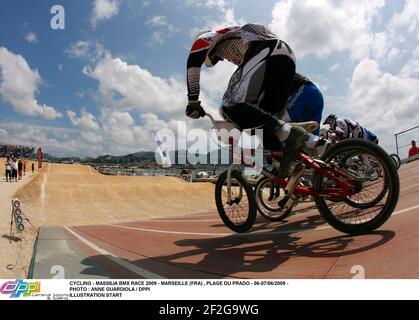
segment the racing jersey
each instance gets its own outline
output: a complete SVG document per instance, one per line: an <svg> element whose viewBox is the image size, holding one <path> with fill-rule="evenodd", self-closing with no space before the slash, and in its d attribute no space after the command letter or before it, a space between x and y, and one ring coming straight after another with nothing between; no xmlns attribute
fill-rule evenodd
<svg viewBox="0 0 419 320"><path fill-rule="evenodd" d="M347 118L342 119L337 119L335 127L330 129L337 133L336 128L340 128L341 134L338 134L339 140L343 140L351 138L356 138L365 139L374 142L378 144L378 139L376 135L368 129L363 127L359 123Z"/></svg>
<svg viewBox="0 0 419 320"><path fill-rule="evenodd" d="M230 27L215 31L211 31L200 34L194 42L191 49L187 62L187 80L188 96L189 100L198 100L200 91L200 71L202 65L208 57L214 64L220 60L225 59L239 66L243 61L251 43L251 42L258 41L277 39L275 35L264 26L255 24L247 24L241 27L237 26Z"/></svg>

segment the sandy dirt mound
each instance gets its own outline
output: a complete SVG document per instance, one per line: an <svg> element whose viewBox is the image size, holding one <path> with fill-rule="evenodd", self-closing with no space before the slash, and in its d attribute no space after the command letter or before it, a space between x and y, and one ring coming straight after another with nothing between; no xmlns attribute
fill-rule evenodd
<svg viewBox="0 0 419 320"><path fill-rule="evenodd" d="M17 191L16 197L20 199L27 214L39 225L73 225L109 223L175 215L185 213L200 212L215 209L214 195L214 185L207 183L188 183L174 177L131 177L109 176L102 175L89 166L79 165L47 164L41 173L30 183Z"/></svg>
<svg viewBox="0 0 419 320"><path fill-rule="evenodd" d="M56 164L45 164L43 170L32 175L28 170L26 177L18 183L5 183L4 172L0 182L0 207L1 213L0 234L0 278L26 278L36 234L25 221L25 230L23 234L15 233L15 237L9 238L10 227L11 199L16 197L21 201L23 211L28 217L36 228L47 225L79 225L109 223L176 215L184 213L200 212L215 209L214 196L214 185L207 183L190 184L174 177L129 177L105 176L100 174L89 166ZM4 159L0 159L0 168L4 171Z"/></svg>

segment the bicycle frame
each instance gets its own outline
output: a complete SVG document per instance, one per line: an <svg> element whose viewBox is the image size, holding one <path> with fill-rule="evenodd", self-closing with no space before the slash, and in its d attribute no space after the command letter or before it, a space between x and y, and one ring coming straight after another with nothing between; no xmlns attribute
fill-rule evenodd
<svg viewBox="0 0 419 320"><path fill-rule="evenodd" d="M296 195L311 196L325 196L342 198L353 195L355 192L355 186L344 179L352 180L354 177L347 173L329 164L324 163L323 161L311 158L310 156L303 153L299 153L298 158L304 165L306 168L310 168L318 172L323 176L332 180L336 183L337 187L329 188L323 188L320 190L315 190L310 187L299 185L296 186L292 193ZM231 172L236 168L240 170L242 166L249 167L255 169L263 175L271 179L273 183L277 184L284 188L286 188L290 180L280 178L264 167L258 165L252 161L249 155L253 154L253 151L240 153L240 157L238 159L236 149L239 143L231 136L229 140L230 152L230 157L234 162L228 167L227 174L227 201L231 202ZM279 160L283 153L279 151L267 151L266 156L274 159ZM215 121L211 115L207 114L216 129L220 129L220 124L222 125L223 121ZM243 188L240 184L239 196L239 200L241 200L243 193ZM231 123L225 122L227 127L231 128Z"/></svg>
<svg viewBox="0 0 419 320"><path fill-rule="evenodd" d="M325 163L319 160L312 159L311 157L303 153L299 153L298 158L306 167L313 169L318 172L323 176L335 181L337 187L329 188L323 188L320 190L315 190L310 187L299 185L297 185L292 193L296 195L313 196L321 196L344 197L353 195L355 192L355 187L342 178L353 179L353 177L345 172L334 167L329 166ZM266 176L272 180L272 182L277 184L284 188L288 185L289 180L280 178L265 168L256 168L256 164L255 167L262 175ZM275 155L278 153L274 151L273 154ZM275 158L277 157L273 156L271 157Z"/></svg>

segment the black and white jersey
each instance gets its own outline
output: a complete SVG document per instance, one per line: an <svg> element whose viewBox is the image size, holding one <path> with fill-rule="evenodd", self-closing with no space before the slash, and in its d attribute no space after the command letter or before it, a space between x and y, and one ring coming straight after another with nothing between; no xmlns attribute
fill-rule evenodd
<svg viewBox="0 0 419 320"><path fill-rule="evenodd" d="M187 63L187 78L188 96L189 100L198 100L200 91L199 80L200 82L200 70L203 63L209 61L207 66L214 65L219 61L225 59L237 65L242 63L249 48L251 42L256 41L278 39L272 32L262 25L251 24L247 24L241 27L235 26L226 28L219 30L206 32L201 34L195 39L190 52Z"/></svg>

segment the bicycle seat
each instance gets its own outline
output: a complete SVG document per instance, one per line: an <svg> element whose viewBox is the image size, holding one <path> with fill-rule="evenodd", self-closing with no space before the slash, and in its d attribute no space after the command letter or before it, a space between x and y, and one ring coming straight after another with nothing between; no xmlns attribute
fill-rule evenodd
<svg viewBox="0 0 419 320"><path fill-rule="evenodd" d="M214 120L212 121L214 129L219 130L227 130L228 132L234 129L241 131L243 131L242 130L238 128L232 123L227 121L221 120Z"/></svg>
<svg viewBox="0 0 419 320"><path fill-rule="evenodd" d="M307 121L307 122L289 123L291 126L300 127L306 130L306 131L311 133L312 132L316 131L318 128L318 123L315 121Z"/></svg>

